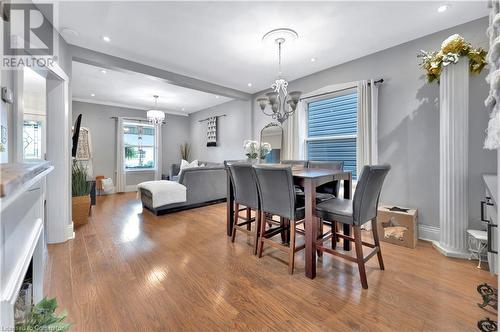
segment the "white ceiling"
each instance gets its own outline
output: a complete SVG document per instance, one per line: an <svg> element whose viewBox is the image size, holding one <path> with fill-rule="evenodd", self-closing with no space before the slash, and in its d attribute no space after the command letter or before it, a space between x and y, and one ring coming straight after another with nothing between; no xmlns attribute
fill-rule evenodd
<svg viewBox="0 0 500 332"><path fill-rule="evenodd" d="M284 46L284 78L291 80L391 47L425 35L485 16L488 12L485 1L453 1L319 2L185 2L146 1L83 2L62 1L57 3L55 27L62 31L64 27L75 30L79 36L61 32L68 43L157 67L249 93L255 93L269 87L277 73L277 51L274 45L263 44L261 38L267 31L279 27L288 27L296 30L299 35L299 40ZM161 87L148 79L140 79L131 83L121 81L124 77L118 77L118 81L109 81L114 74L104 78L87 67L76 66L75 85L75 94L87 96L92 88L98 89L96 98L112 99L117 98L124 103L132 103L146 106L153 92L147 89L152 86ZM194 107L188 111L197 110L207 100L200 94L200 99L192 101L193 105L183 105L191 98L180 98L181 104L167 98L160 98L163 106L177 111L182 107ZM445 3L450 5L447 11L438 14L437 8ZM137 96L131 99L132 90L125 91L125 86L129 88L135 87ZM101 40L103 35L111 37L110 43ZM166 96L170 90L179 88L170 86L165 89ZM317 58L315 62L309 61L313 57Z"/></svg>
<svg viewBox="0 0 500 332"><path fill-rule="evenodd" d="M168 84L158 78L136 73L116 71L107 69L105 74L101 72L102 68L73 61L72 86L73 100L135 108L146 110L151 109L154 104L153 95L159 95L158 108L168 113L179 114L186 114L227 102L232 99L199 91Z"/></svg>

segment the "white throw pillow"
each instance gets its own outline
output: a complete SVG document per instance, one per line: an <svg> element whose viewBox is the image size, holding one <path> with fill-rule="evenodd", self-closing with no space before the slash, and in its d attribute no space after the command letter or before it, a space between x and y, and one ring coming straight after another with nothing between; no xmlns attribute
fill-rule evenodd
<svg viewBox="0 0 500 332"><path fill-rule="evenodd" d="M194 168L199 167L198 162L198 160L195 160L190 163L187 161L183 159L181 162L180 167L180 171L184 170L182 169Z"/></svg>

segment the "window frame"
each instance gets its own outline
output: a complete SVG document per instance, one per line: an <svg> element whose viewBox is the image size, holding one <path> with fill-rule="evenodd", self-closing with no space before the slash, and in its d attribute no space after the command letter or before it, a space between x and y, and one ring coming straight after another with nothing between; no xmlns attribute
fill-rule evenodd
<svg viewBox="0 0 500 332"><path fill-rule="evenodd" d="M140 120L128 120L123 122L123 129L122 127L123 135L123 150L126 146L125 141L125 129L124 131L125 126L149 127L152 128L154 133L153 138L153 145L128 145L134 147L151 147L153 150L153 157L154 167L150 168L143 167L131 168L127 168L126 163L125 151L123 151L124 155L123 162L123 168L126 173L141 172L157 172L157 150L156 141L157 129L154 125L147 123L143 123L146 121Z"/></svg>
<svg viewBox="0 0 500 332"><path fill-rule="evenodd" d="M334 98L339 97L350 94L356 91L356 96L358 103L358 109L359 107L359 97L358 92L357 85L349 85L340 89L329 92L323 93L317 96L305 99L306 105L305 109L306 111L306 128L304 142L304 154L307 160L309 160L308 142L323 141L329 141L349 139L358 139L358 129L356 125L356 134L344 135L334 135L315 137L309 137L309 106L311 103ZM356 122L358 124L359 119L357 119ZM356 146L356 154L357 152L357 144ZM357 165L357 159L356 162Z"/></svg>

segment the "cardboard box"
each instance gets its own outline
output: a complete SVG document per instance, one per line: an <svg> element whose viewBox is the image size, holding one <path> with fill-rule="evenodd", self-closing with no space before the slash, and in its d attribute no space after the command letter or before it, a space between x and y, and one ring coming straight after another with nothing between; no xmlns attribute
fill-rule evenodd
<svg viewBox="0 0 500 332"><path fill-rule="evenodd" d="M378 207L377 228L380 241L388 242L394 244L410 248L415 248L418 239L417 226L417 209L404 208L399 206L387 205L382 205Z"/></svg>

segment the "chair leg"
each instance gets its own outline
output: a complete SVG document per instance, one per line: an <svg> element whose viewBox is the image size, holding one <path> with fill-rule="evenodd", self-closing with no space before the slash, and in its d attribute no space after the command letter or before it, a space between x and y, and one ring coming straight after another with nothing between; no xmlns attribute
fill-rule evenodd
<svg viewBox="0 0 500 332"><path fill-rule="evenodd" d="M293 274L294 268L295 248L295 229L296 225L295 224L295 220L289 220L290 234L290 238L289 253L288 251L289 257L289 266L288 271L289 269L289 274Z"/></svg>
<svg viewBox="0 0 500 332"><path fill-rule="evenodd" d="M317 238L318 240L322 238L323 236L323 219L319 218L318 232L318 236ZM322 257L323 255L323 251L319 250L317 250L317 255L318 257Z"/></svg>
<svg viewBox="0 0 500 332"><path fill-rule="evenodd" d="M372 228L374 243L377 248L378 246L378 253L377 253L379 264L381 270L385 270L385 269L382 256L380 244L378 233L377 224L377 220L376 218L371 221L372 223Z"/></svg>
<svg viewBox="0 0 500 332"><path fill-rule="evenodd" d="M363 253L362 244L361 233L361 229L359 225L355 225L353 228L354 237L355 241L355 246L357 262L360 276L361 282L363 288L366 289L368 288L367 278L366 273L364 260Z"/></svg>
<svg viewBox="0 0 500 332"><path fill-rule="evenodd" d="M247 224L247 230L251 231L251 224L252 223L248 222L251 218L251 210L248 206L246 209L246 218L248 223Z"/></svg>
<svg viewBox="0 0 500 332"><path fill-rule="evenodd" d="M256 255L258 250L258 246L261 230L260 232L262 220L261 216L261 212L258 210L256 210L255 213L255 218L256 218L254 230L254 243L253 254Z"/></svg>
<svg viewBox="0 0 500 332"><path fill-rule="evenodd" d="M280 217L280 227L282 227L281 235L282 243L286 244L289 243L290 237L290 220L285 218Z"/></svg>
<svg viewBox="0 0 500 332"><path fill-rule="evenodd" d="M234 243L236 234L236 230L238 221L239 213L239 205L237 202L235 205L234 215L234 219L232 233L231 241Z"/></svg>
<svg viewBox="0 0 500 332"><path fill-rule="evenodd" d="M337 222L333 221L332 220L331 231L332 231L331 246L332 249L335 250L337 245L338 240L337 233Z"/></svg>
<svg viewBox="0 0 500 332"><path fill-rule="evenodd" d="M261 228L259 236L258 256L260 258L262 257L263 249L263 241L265 233L266 223L267 222L261 222ZM265 216L264 217L265 219Z"/></svg>
<svg viewBox="0 0 500 332"><path fill-rule="evenodd" d="M268 221L268 219L272 219L274 217L270 214L266 213L264 213L264 217L269 227L273 227L271 226L273 225L271 221Z"/></svg>

